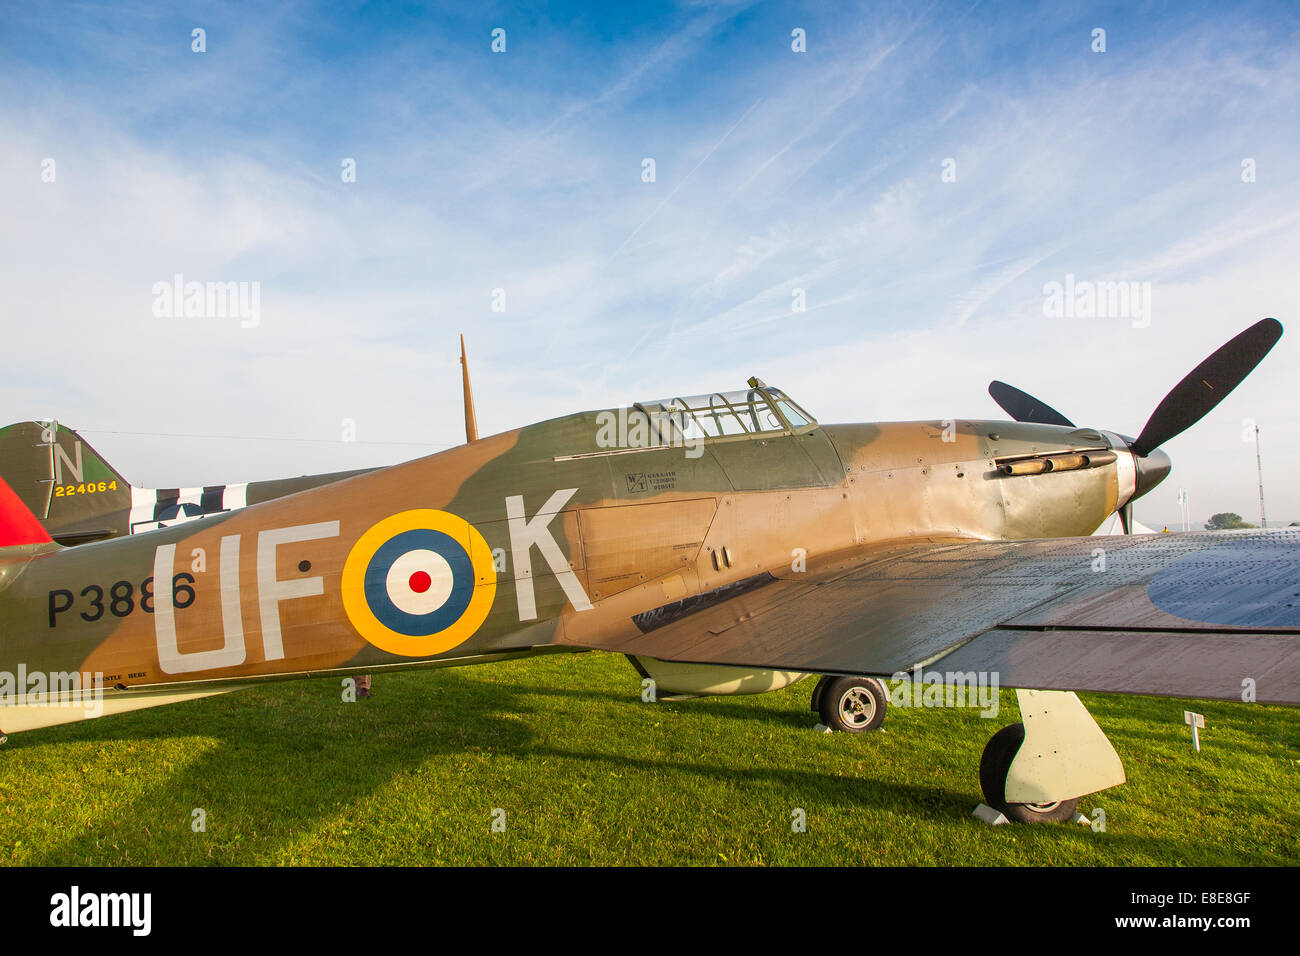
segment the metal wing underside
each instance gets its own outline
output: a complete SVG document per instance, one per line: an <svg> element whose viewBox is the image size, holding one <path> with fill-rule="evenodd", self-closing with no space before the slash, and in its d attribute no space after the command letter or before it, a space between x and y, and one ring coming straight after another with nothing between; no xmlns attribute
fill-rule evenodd
<svg viewBox="0 0 1300 956"><path fill-rule="evenodd" d="M1217 532L892 546L876 549L803 574L762 575L710 602L695 597L637 617L639 631L581 646L675 661L839 674L890 675L919 665L936 672L996 672L1002 686L1241 700L1250 680L1258 701L1300 705L1300 531Z"/></svg>

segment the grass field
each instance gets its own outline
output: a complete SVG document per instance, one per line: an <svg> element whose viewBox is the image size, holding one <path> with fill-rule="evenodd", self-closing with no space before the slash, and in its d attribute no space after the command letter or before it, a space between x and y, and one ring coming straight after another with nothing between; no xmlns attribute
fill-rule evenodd
<svg viewBox="0 0 1300 956"><path fill-rule="evenodd" d="M648 704L639 699L639 679L622 657L590 654L549 656L478 667L375 675L374 699L343 704L337 679L277 683L222 697L12 736L0 752L0 862L11 864L782 864L1294 865L1300 852L1300 713L1291 708L1094 695L1084 699L1125 760L1129 784L1080 801L1081 812L1105 809L1105 833L1080 825L988 827L969 816L980 799L975 766L991 732L1018 719L1013 692L1003 691L1000 717L984 721L975 710L892 708L881 733L851 736L815 734L808 702L812 681L765 696ZM1201 754L1194 753L1181 713L1189 707L1207 715ZM794 808L806 810L807 832L791 832ZM207 831L193 832L193 812L203 809ZM491 830L496 808L505 812L505 832Z"/></svg>

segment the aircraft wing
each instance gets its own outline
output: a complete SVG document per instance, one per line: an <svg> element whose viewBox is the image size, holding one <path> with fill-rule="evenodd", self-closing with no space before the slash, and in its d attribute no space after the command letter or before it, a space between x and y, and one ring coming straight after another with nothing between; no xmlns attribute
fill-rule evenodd
<svg viewBox="0 0 1300 956"><path fill-rule="evenodd" d="M888 676L921 665L929 672L997 672L1001 686L1241 700L1251 686L1258 701L1300 705L1300 529L1274 531L1188 533L989 542L927 542L878 546L804 572L765 573L710 593L673 602L634 618L620 636L573 642L599 649L672 661L824 673Z"/></svg>

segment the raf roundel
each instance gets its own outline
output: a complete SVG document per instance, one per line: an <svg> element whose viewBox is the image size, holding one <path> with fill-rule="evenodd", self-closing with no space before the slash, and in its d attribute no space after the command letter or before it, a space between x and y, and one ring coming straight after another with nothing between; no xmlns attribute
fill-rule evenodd
<svg viewBox="0 0 1300 956"><path fill-rule="evenodd" d="M445 511L418 508L381 520L364 533L350 551L342 575L342 600L349 620L366 641L383 650L409 658L436 655L460 645L479 629L491 608L496 591L496 577L490 549L480 533L466 521Z"/></svg>

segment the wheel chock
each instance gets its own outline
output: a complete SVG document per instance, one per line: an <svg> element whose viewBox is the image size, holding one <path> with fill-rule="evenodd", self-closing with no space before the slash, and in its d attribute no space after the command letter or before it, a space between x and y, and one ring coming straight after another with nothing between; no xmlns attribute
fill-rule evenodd
<svg viewBox="0 0 1300 956"><path fill-rule="evenodd" d="M1010 822L1003 813L985 804L982 803L977 806L972 815L984 822L991 825L996 825L1007 824Z"/></svg>

